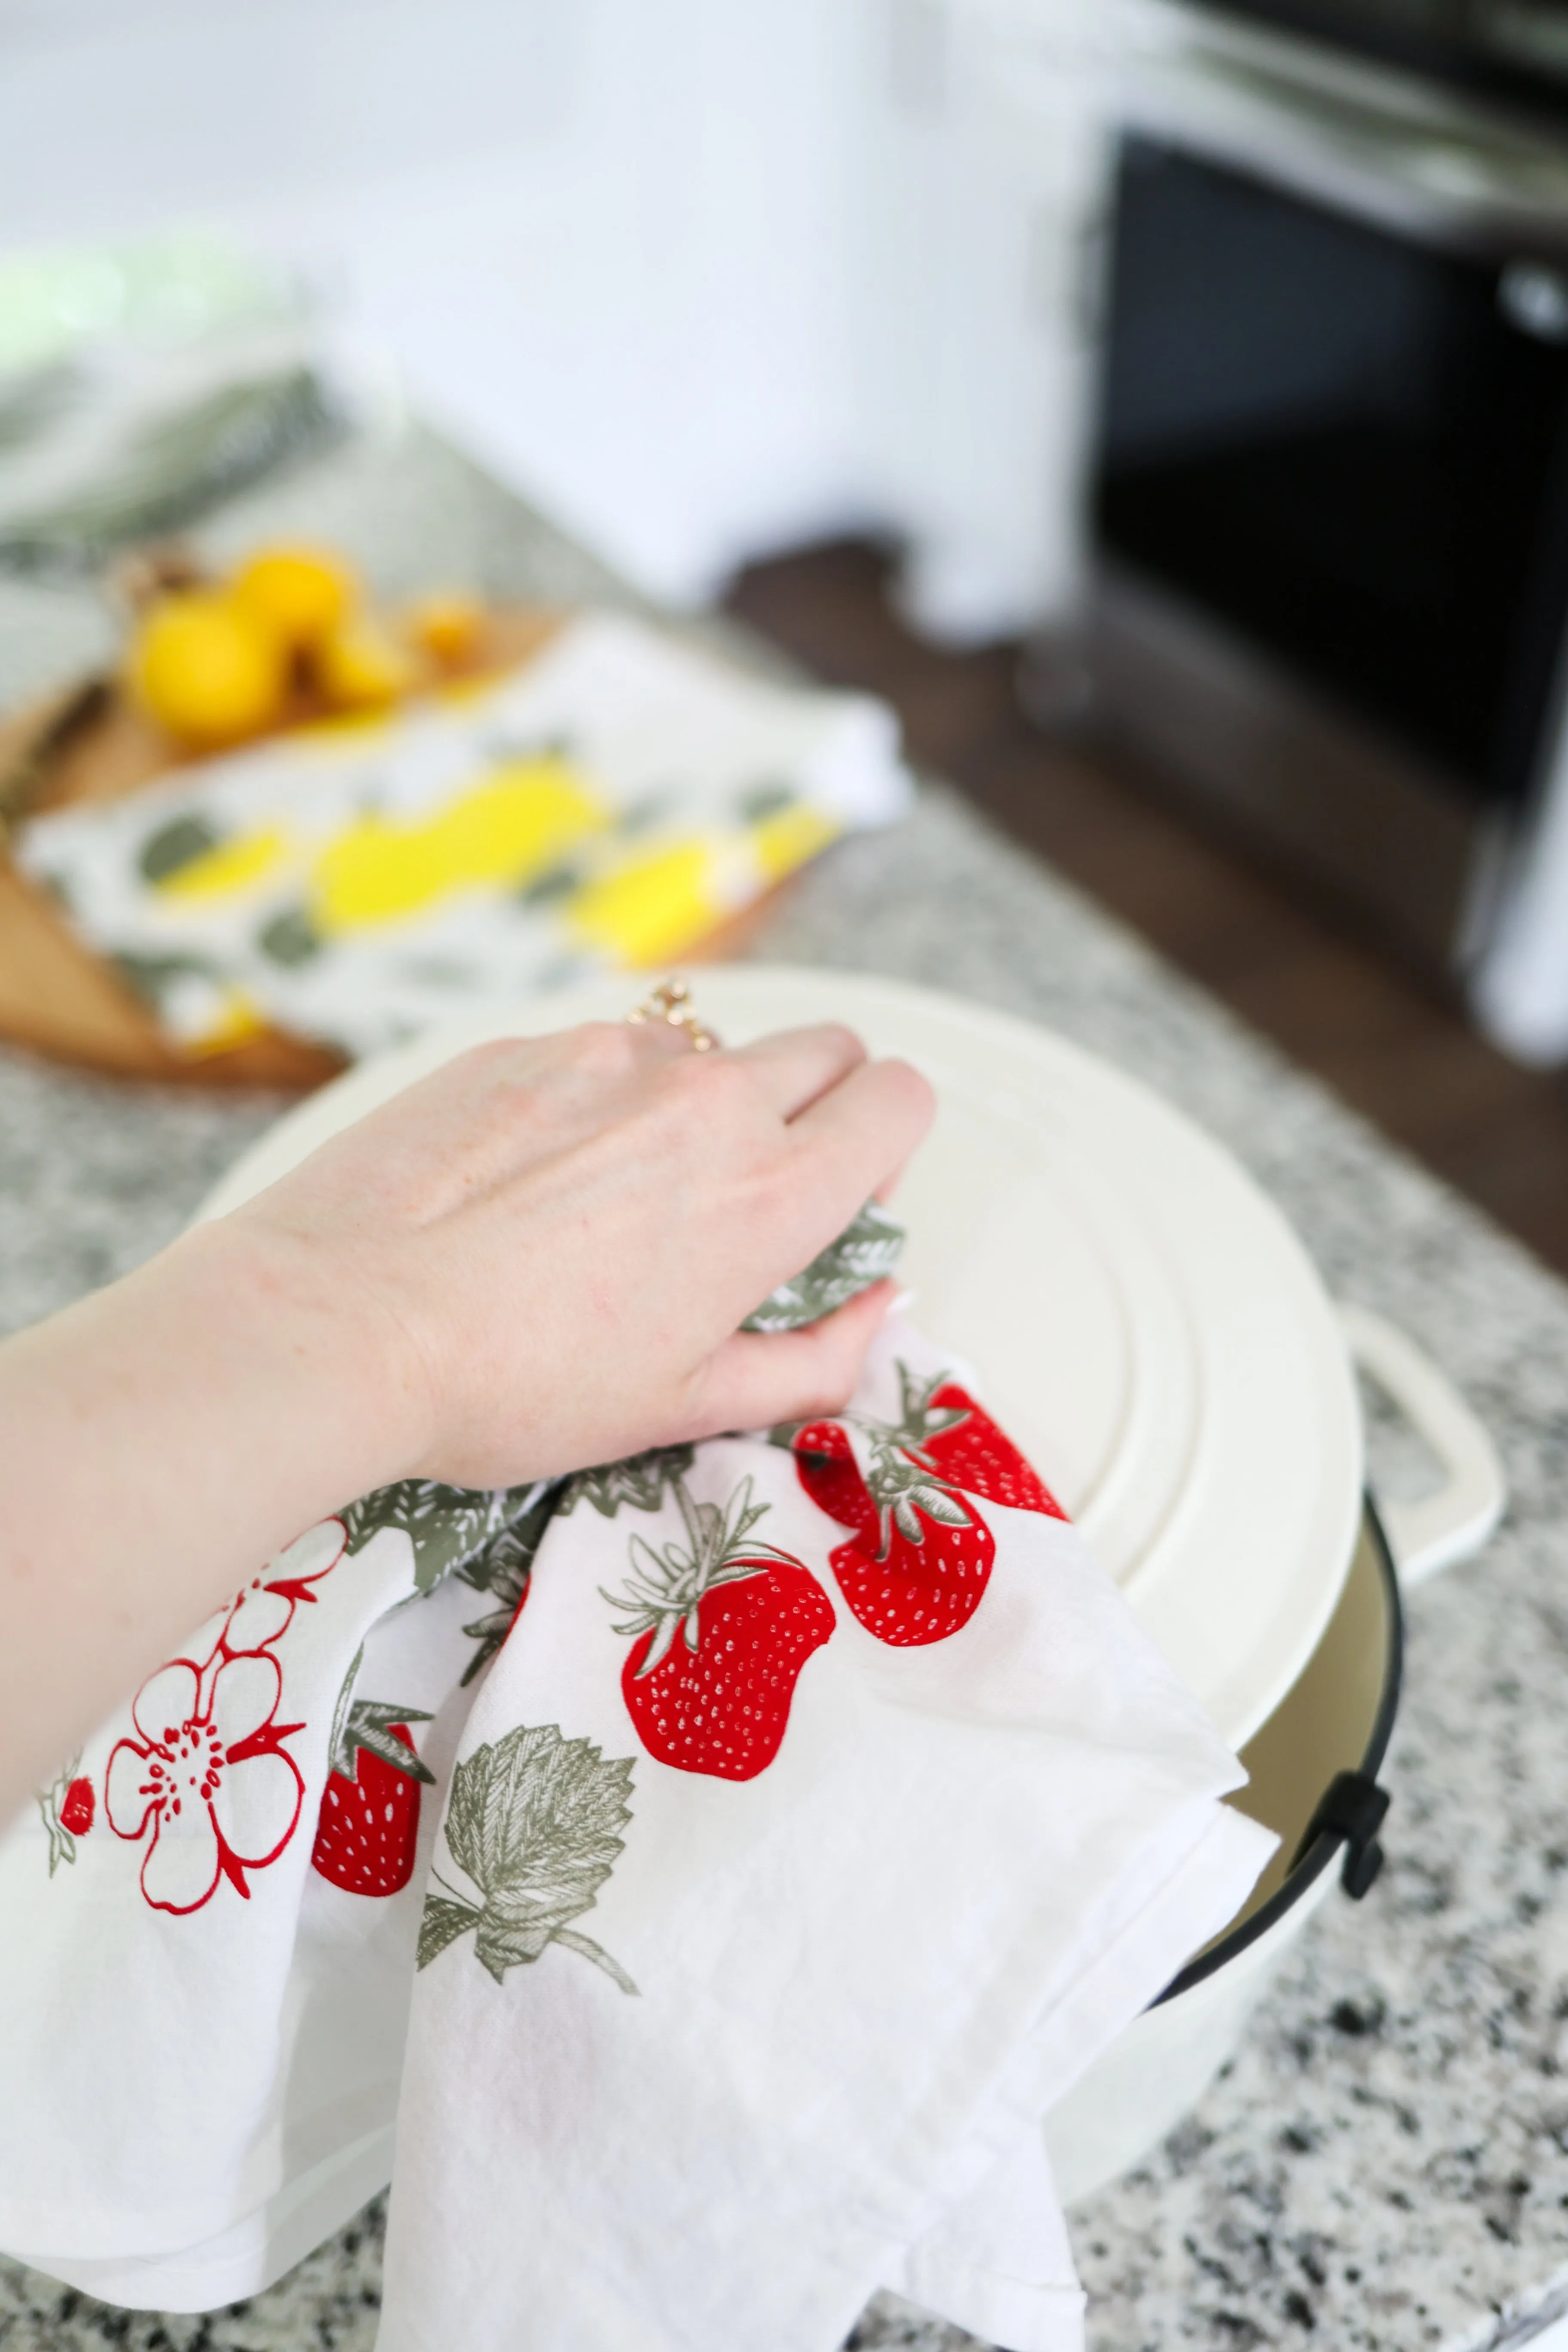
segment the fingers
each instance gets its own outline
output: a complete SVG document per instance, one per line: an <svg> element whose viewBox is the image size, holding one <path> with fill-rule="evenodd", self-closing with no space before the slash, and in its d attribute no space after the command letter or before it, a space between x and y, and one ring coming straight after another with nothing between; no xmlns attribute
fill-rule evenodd
<svg viewBox="0 0 1568 2352"><path fill-rule="evenodd" d="M701 1375L689 1425L677 1433L679 1438L700 1438L726 1431L763 1428L840 1410L853 1392L867 1352L897 1294L894 1283L884 1280L831 1315L802 1331L782 1334L735 1334L716 1351Z"/></svg>
<svg viewBox="0 0 1568 2352"><path fill-rule="evenodd" d="M771 1034L733 1051L728 1058L747 1065L760 1080L766 1098L782 1119L792 1120L867 1060L866 1047L851 1030L838 1024L823 1024Z"/></svg>
<svg viewBox="0 0 1568 2352"><path fill-rule="evenodd" d="M811 1104L795 1123L792 1133L805 1148L814 1181L808 1189L816 1191L818 1183L845 1209L839 1223L845 1223L867 1198L889 1194L930 1129L935 1111L935 1098L928 1081L908 1062L866 1062Z"/></svg>

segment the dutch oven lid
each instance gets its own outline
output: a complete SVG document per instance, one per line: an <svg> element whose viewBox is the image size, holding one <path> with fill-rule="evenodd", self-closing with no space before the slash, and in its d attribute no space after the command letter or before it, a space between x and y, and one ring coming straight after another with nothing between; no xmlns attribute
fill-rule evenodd
<svg viewBox="0 0 1568 2352"><path fill-rule="evenodd" d="M727 1043L818 1019L849 1022L877 1054L900 1054L922 1066L939 1094L937 1129L906 1176L896 1207L910 1231L904 1272L921 1327L976 1366L988 1408L1030 1455L1231 1745L1239 1748L1274 1710L1312 1653L1333 1609L1352 1557L1362 1499L1361 1419L1345 1347L1321 1281L1286 1222L1229 1155L1153 1092L1052 1034L958 999L864 975L763 966L713 966L693 974L696 1009ZM224 1180L203 1213L221 1213L289 1168L329 1135L472 1041L625 1013L639 985L621 976L543 998L504 1017L475 1018L363 1065L287 1116Z"/></svg>

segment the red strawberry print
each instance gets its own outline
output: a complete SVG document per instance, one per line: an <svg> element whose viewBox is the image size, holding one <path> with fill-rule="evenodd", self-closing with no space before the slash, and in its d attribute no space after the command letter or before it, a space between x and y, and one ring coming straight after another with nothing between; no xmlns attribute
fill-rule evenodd
<svg viewBox="0 0 1568 2352"><path fill-rule="evenodd" d="M920 1646L947 1639L970 1620L984 1595L994 1560L994 1539L986 1523L949 1488L890 1445L874 1439L869 1476L862 1476L843 1426L821 1422L800 1430L792 1441L804 1489L829 1516L855 1530L854 1539L832 1550L829 1562L851 1612L868 1631L890 1646Z"/></svg>
<svg viewBox="0 0 1568 2352"><path fill-rule="evenodd" d="M835 1612L821 1586L802 1563L750 1533L769 1507L752 1501L752 1481L747 1478L725 1506L693 1502L679 1475L671 1481L689 1544L669 1543L657 1552L640 1536L631 1538L633 1572L626 1593L603 1597L630 1613L615 1630L635 1638L622 1672L622 1695L646 1752L678 1769L735 1780L753 1779L773 1762L784 1737L798 1677L806 1660L835 1632Z"/></svg>
<svg viewBox="0 0 1568 2352"><path fill-rule="evenodd" d="M854 1417L870 1444L870 1465L862 1476L845 1426L829 1421L807 1424L791 1437L801 1483L823 1510L855 1532L855 1540L830 1554L831 1564L853 1613L878 1638L895 1645L920 1645L945 1639L967 1622L984 1594L994 1559L994 1533L960 1494L1058 1517L1066 1516L1024 1457L963 1388L941 1371L921 1381L900 1362L900 1417L895 1423Z"/></svg>
<svg viewBox="0 0 1568 2352"><path fill-rule="evenodd" d="M847 1431L839 1423L823 1421L808 1424L795 1432L790 1441L795 1454L798 1478L807 1493L826 1514L878 1547L880 1538L879 1513L856 1459Z"/></svg>
<svg viewBox="0 0 1568 2352"><path fill-rule="evenodd" d="M95 1814L95 1796L91 1780L84 1776L71 1779L60 1809L59 1826L73 1836L86 1835L91 1829Z"/></svg>
<svg viewBox="0 0 1568 2352"><path fill-rule="evenodd" d="M914 1382L900 1363L904 1411L902 1423L891 1441L916 1461L934 1469L943 1481L984 1500L1064 1519L1067 1516L1026 1458L963 1387L939 1374L923 1384Z"/></svg>
<svg viewBox="0 0 1568 2352"><path fill-rule="evenodd" d="M391 1896L407 1885L413 1874L420 1814L420 1787L435 1779L415 1752L407 1723L431 1719L424 1710L356 1700L344 1708L340 1701L340 1722L334 1728L332 1769L324 1790L311 1863L320 1874L346 1892L370 1896Z"/></svg>

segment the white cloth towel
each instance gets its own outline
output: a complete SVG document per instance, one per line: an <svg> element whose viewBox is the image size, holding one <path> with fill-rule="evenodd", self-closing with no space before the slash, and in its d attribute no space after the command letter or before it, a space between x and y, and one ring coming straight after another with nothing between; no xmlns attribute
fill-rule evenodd
<svg viewBox="0 0 1568 2352"><path fill-rule="evenodd" d="M16 856L85 940L150 997L171 1040L194 1052L229 1044L260 1020L362 1056L465 1011L508 1011L531 993L601 970L674 961L845 832L892 823L912 796L891 711L870 698L763 679L661 629L610 612L569 616L542 650L504 678L414 705L395 718L300 730L195 764L121 800L41 814L22 831Z"/></svg>
<svg viewBox="0 0 1568 2352"><path fill-rule="evenodd" d="M0 1849L0 2246L90 2291L145 2306L200 2308L259 2288L363 2200L396 2147L380 2352L830 2352L881 2284L1021 2352L1072 2352L1083 2309L1038 2128L1051 2104L1242 1901L1273 1841L1219 1801L1242 1772L1038 1483L928 1343L895 1319L878 1341L848 1416L795 1434L728 1438L591 1475L552 1497L395 1488L310 1531L141 1691ZM392 1769L416 1747L430 1781Z"/></svg>

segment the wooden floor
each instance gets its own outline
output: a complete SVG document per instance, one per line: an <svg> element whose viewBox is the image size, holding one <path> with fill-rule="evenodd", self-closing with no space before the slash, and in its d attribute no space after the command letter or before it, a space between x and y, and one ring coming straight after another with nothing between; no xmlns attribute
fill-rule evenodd
<svg viewBox="0 0 1568 2352"><path fill-rule="evenodd" d="M1015 692L1016 646L954 655L931 649L900 625L886 599L887 560L873 548L844 542L752 567L734 583L729 609L826 680L879 692L900 712L913 761L956 782L1005 828L1075 880L1563 1273L1568 1275L1568 1072L1525 1071L1487 1045L1440 995L1385 957L1337 913L1311 905L1231 840L1187 818L1152 781L1108 749L1066 748L1043 737L1023 716Z"/></svg>

